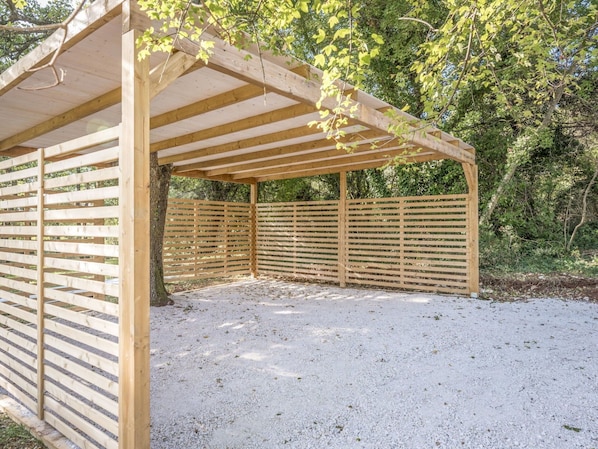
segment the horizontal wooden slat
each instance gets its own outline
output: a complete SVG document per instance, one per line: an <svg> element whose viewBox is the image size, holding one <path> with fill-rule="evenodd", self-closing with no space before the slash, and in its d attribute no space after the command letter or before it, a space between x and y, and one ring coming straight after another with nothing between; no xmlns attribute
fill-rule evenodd
<svg viewBox="0 0 598 449"><path fill-rule="evenodd" d="M118 226L106 226L84 225L78 226L44 226L44 233L46 236L59 237L67 236L76 237L96 237L117 238L119 235L119 230Z"/></svg>
<svg viewBox="0 0 598 449"><path fill-rule="evenodd" d="M55 349L65 353L79 360L104 371L112 375L117 376L118 374L118 363L91 352L87 349L81 347L70 343L64 340L49 334L45 336L46 342L48 346L48 350Z"/></svg>
<svg viewBox="0 0 598 449"><path fill-rule="evenodd" d="M100 407L108 413L117 416L118 414L118 402L116 398L112 398L100 391L92 384L85 383L71 376L65 376L64 373L51 366L46 366L45 371L46 375L57 383L58 383L80 394L96 406Z"/></svg>
<svg viewBox="0 0 598 449"><path fill-rule="evenodd" d="M118 383L99 372L88 368L71 359L66 358L58 354L51 351L45 351L45 359L67 373L62 375L69 375L76 376L88 384L103 390L114 396L118 396Z"/></svg>
<svg viewBox="0 0 598 449"><path fill-rule="evenodd" d="M55 412L53 413L46 413L45 418L47 422L80 447L87 449L118 449L118 443L96 427L86 421L76 414L66 408L66 407L46 394L45 401L48 410ZM98 442L99 446L91 442L89 437ZM76 430L85 433L83 435Z"/></svg>
<svg viewBox="0 0 598 449"><path fill-rule="evenodd" d="M119 290L118 285L80 278L52 273L46 273L45 278L47 282L53 284L70 288L74 290L81 290L90 292L118 297Z"/></svg>
<svg viewBox="0 0 598 449"><path fill-rule="evenodd" d="M119 167L110 167L108 168L93 170L80 173L76 173L45 180L45 187L48 189L52 189L76 185L86 184L118 179L120 172Z"/></svg>
<svg viewBox="0 0 598 449"><path fill-rule="evenodd" d="M111 302L92 298L78 294L73 293L69 291L64 291L57 289L47 288L43 291L46 298L50 299L82 308L87 309L108 315L114 317L118 317L118 304Z"/></svg>
<svg viewBox="0 0 598 449"><path fill-rule="evenodd" d="M75 409L80 415L88 420L92 421L92 423L88 423L90 426L101 427L114 435L118 435L118 422L112 418L85 403L78 397L59 387L61 383L59 379L53 379L57 382L45 382L46 392L63 404L67 404L69 408ZM60 411L64 410L64 406L59 408ZM94 396L99 395L97 392ZM87 426L86 430L90 428ZM89 400L91 398L85 398Z"/></svg>

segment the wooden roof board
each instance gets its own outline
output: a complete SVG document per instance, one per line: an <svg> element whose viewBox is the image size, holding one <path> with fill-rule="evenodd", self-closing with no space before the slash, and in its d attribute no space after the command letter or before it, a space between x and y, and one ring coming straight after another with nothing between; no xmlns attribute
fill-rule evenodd
<svg viewBox="0 0 598 449"><path fill-rule="evenodd" d="M232 124L251 117L279 110L297 103L290 100L273 94L269 94L265 102L263 98L257 98L237 103L232 105L217 109L211 112L191 117L151 131L152 142L156 142L173 138L177 136L183 136L191 133ZM234 140L240 137L232 133L226 133L231 135L230 139ZM247 111L252 111L252 115L248 115ZM232 125L227 128L234 129ZM248 134L251 134L249 127Z"/></svg>
<svg viewBox="0 0 598 449"><path fill-rule="evenodd" d="M225 147L228 143L233 145L228 151L253 147L280 142L290 138L294 133L303 136L299 139L305 139L314 134L324 135L316 128L309 128L306 123L318 117L317 113L304 115L257 126L251 126L251 123L245 123L247 127L237 131L228 132L227 128L236 129L238 121L226 123L221 127L209 127L196 131L204 137L194 142L185 142L195 136L180 135L180 145L173 144L167 149L158 152L160 157L172 157L180 154L179 160L187 160L197 157L192 154L207 149L222 146L217 153L222 153L227 151Z"/></svg>
<svg viewBox="0 0 598 449"><path fill-rule="evenodd" d="M232 91L236 88L246 85L246 83L222 74L206 67L200 69L184 75L180 77L171 84L168 89L157 95L151 102L152 114L153 116L169 112L181 107L201 100L205 100L226 92Z"/></svg>
<svg viewBox="0 0 598 449"><path fill-rule="evenodd" d="M335 141L331 139L327 139L325 135L321 133L312 134L293 139L285 139L273 143L261 145L256 145L237 150L225 152L220 152L216 154L192 160L186 160L181 163L174 164L182 170L187 166L202 162L210 162L206 165L213 167L209 170L215 170L223 165L227 166L247 164L251 162L268 160L291 155L299 155L312 153L324 150L332 149L336 150L336 145ZM349 134L359 131L360 127L354 126L343 129ZM366 145L378 139L365 137L359 141ZM386 135L386 139L391 138Z"/></svg>
<svg viewBox="0 0 598 449"><path fill-rule="evenodd" d="M351 100L358 110L346 130L353 132L358 128L361 132L350 134L353 143L363 143L358 154L334 153L335 142L327 139L320 129L308 127L307 123L320 117L313 104L319 99L318 70L294 59L268 54L258 54L256 49L240 51L216 40L215 54L206 67L200 63L171 83L151 101L151 151L157 151L161 163L174 163L178 173L245 182L290 177L294 174L333 172L338 169L356 169L389 162L381 148L369 149L367 143L375 137L391 139L386 130L390 120L380 112L392 107L375 97L347 86ZM80 36L74 33L56 65L67 70L64 84L41 91L25 91L16 88L18 84L41 84L48 81L48 72L26 73L24 69L48 58L48 49L53 45L52 38L0 77L0 151L2 142L33 147L47 146L80 136L101 128L118 124L121 120L120 105L112 100L119 91L121 71L121 23L116 0L102 0L91 5L86 17L92 29L79 29ZM434 128L418 124L406 139L412 148L423 148L418 160L449 157L473 164L473 147ZM39 125L74 109L80 116L71 122L58 121L54 130ZM150 60L155 84L160 79L157 67L168 56L155 54ZM44 133L33 133L23 142L11 140L18 132L37 127ZM103 107L87 110L84 103L109 96ZM386 150L396 156L399 152L389 149L404 144L404 141L387 143ZM397 114L416 124L416 119L397 109ZM178 51L191 51L193 47L185 44ZM326 100L324 104L331 108L334 101Z"/></svg>

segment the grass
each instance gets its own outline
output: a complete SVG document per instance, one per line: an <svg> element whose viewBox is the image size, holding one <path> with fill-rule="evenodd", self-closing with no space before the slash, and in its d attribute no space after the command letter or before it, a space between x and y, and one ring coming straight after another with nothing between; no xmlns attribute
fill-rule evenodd
<svg viewBox="0 0 598 449"><path fill-rule="evenodd" d="M0 448L5 449L45 449L46 447L41 442L36 439L22 426L14 422L4 413L0 411Z"/></svg>

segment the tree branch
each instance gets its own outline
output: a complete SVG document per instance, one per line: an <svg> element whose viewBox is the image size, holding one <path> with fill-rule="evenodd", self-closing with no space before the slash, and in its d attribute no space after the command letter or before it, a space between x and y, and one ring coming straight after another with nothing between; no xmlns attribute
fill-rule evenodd
<svg viewBox="0 0 598 449"><path fill-rule="evenodd" d="M41 32L52 31L58 29L62 27L62 23L57 24L37 25L30 26L26 26L4 25L0 24L0 31L24 34Z"/></svg>
<svg viewBox="0 0 598 449"><path fill-rule="evenodd" d="M63 69L60 69L60 75L55 65L56 60L61 53L64 43L67 37L69 25L75 17L82 9L87 0L82 0L78 5L64 21L57 25L57 29L63 29L63 35L60 43L49 62L39 67L34 68L27 70L30 72L36 72L50 67L54 77L54 81L51 84L27 88L28 87L17 87L21 90L32 91L41 90L54 87L60 84L64 81L64 77L66 73Z"/></svg>
<svg viewBox="0 0 598 449"><path fill-rule="evenodd" d="M408 17L400 17L396 20L403 21L411 21L423 24L429 28L431 32L436 32L439 30L438 29L434 27L428 22L424 20L418 18Z"/></svg>
<svg viewBox="0 0 598 449"><path fill-rule="evenodd" d="M575 227L568 242L565 250L570 251L574 238L579 228L586 222L587 218L587 198L592 187L596 180L598 176L598 161L597 159L594 173L590 181L586 187L584 191L582 205L582 216L580 221Z"/></svg>

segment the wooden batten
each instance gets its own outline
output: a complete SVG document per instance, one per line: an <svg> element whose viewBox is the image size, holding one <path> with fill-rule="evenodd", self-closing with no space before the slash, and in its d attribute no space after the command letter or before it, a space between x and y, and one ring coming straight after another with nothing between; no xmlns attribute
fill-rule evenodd
<svg viewBox="0 0 598 449"><path fill-rule="evenodd" d="M121 175L119 182L121 189L119 204L120 235L119 316L119 449L150 448L149 383L149 258L150 248L148 236L150 232L149 219L149 127L150 114L149 103L150 96L149 60L138 61L136 41L141 32L134 30L125 33L122 38L122 127L120 163ZM125 27L131 24L125 21Z"/></svg>

